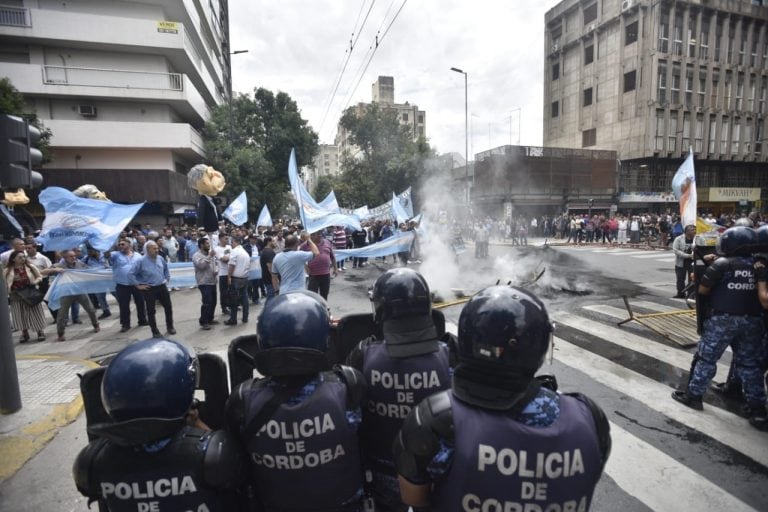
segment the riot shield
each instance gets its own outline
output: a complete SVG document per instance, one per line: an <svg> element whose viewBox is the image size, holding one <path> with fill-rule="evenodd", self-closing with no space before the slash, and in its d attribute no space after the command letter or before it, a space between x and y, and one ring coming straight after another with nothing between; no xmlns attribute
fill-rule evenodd
<svg viewBox="0 0 768 512"><path fill-rule="evenodd" d="M106 368L100 367L89 370L82 375L77 374L80 378L80 388L86 416L86 426L92 425L111 422L111 419L104 408L101 399L101 384ZM89 441L94 441L94 436L89 431L88 436Z"/></svg>
<svg viewBox="0 0 768 512"><path fill-rule="evenodd" d="M255 355L258 350L257 334L239 336L232 341L228 348L228 357L230 376L230 386L233 391L241 383L254 378L255 364Z"/></svg>
<svg viewBox="0 0 768 512"><path fill-rule="evenodd" d="M694 289L697 290L708 264L704 261L704 257L710 255L715 254L718 234L715 232L695 236L693 249L694 259L693 267L694 279ZM711 308L709 296L702 296L696 292L696 303L697 333L701 334L703 329L703 323L709 314Z"/></svg>

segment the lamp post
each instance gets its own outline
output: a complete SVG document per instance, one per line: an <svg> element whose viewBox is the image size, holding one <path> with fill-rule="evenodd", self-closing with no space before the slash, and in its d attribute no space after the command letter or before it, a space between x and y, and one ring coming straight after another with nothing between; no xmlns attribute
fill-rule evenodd
<svg viewBox="0 0 768 512"><path fill-rule="evenodd" d="M520 145L521 137L521 107L517 107L510 110L509 123L510 121L510 147L512 144L512 120L513 116L511 115L515 112L518 112L518 137L517 144Z"/></svg>
<svg viewBox="0 0 768 512"><path fill-rule="evenodd" d="M466 197L467 206L470 204L470 195L469 172L468 142L469 138L468 133L468 77L467 72L455 67L451 67L450 70L464 75L465 89L465 175Z"/></svg>

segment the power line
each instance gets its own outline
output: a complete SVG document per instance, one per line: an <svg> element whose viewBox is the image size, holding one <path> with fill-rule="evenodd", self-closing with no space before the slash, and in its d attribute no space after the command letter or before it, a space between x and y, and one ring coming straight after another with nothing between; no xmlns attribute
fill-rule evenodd
<svg viewBox="0 0 768 512"><path fill-rule="evenodd" d="M350 38L350 49L346 52L347 56L328 101L328 103L318 131L319 134L322 130L328 114L332 105L337 91L354 49L365 25L372 9L377 0L373 0L371 3L359 30L357 30L357 35L355 36L355 29L366 2L361 3L361 8L358 14L353 31L354 41Z"/></svg>

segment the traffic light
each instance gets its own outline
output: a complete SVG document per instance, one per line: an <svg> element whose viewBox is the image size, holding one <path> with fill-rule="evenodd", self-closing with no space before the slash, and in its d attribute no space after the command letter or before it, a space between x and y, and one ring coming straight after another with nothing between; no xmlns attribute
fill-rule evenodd
<svg viewBox="0 0 768 512"><path fill-rule="evenodd" d="M7 190L22 188L36 188L42 184L42 175L32 169L42 162L42 153L32 146L40 140L41 135L39 130L20 117L5 114L0 116L0 188Z"/></svg>

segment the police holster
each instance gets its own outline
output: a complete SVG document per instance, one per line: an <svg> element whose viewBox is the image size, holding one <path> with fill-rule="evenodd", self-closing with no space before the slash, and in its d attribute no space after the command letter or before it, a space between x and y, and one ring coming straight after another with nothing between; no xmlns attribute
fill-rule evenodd
<svg viewBox="0 0 768 512"><path fill-rule="evenodd" d="M378 339L383 337L381 326L375 322L371 313L350 315L343 317L336 326L332 326L330 342L329 359L331 364L343 364L349 354L360 341L372 336ZM441 339L445 332L445 317L441 310L432 309L432 317L437 333L437 337Z"/></svg>

